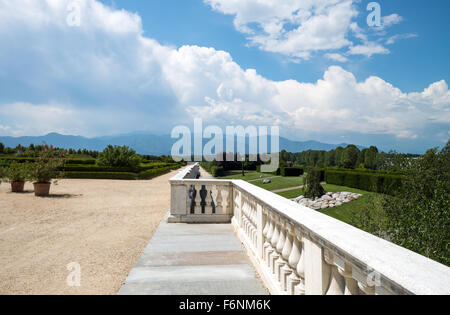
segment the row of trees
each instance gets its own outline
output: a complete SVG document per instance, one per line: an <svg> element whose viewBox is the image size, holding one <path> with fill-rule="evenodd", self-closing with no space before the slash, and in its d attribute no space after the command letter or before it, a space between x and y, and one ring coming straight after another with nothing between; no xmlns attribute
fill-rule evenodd
<svg viewBox="0 0 450 315"><path fill-rule="evenodd" d="M0 142L0 154L13 155L16 157L29 158L36 158L40 156L41 152L51 149L49 145L37 145L31 144L28 146L19 145L14 148L10 148L5 146L4 144ZM101 152L95 150L79 149L65 149L57 148L55 149L67 154L71 157L84 157L98 159L101 157ZM165 163L174 163L172 157L164 155L160 156L144 155L140 155L141 161L157 161ZM108 155L112 150L116 150L120 154L125 155L127 154L136 155L136 152L127 147L114 147L110 146L105 149ZM123 153L129 150L134 151L131 153ZM132 164L136 164L134 161Z"/></svg>
<svg viewBox="0 0 450 315"><path fill-rule="evenodd" d="M373 169L371 170L389 169L399 165L398 160L404 160L404 158L414 158L419 156L417 155L405 154L400 154L393 152L388 153L380 152L377 147L374 146L361 150L355 145L350 145L345 148L339 147L334 150L328 151L324 151L310 150L299 153L290 153L283 150L281 153L281 159L284 163L291 162L295 164L318 167L335 167L351 169L360 168Z"/></svg>
<svg viewBox="0 0 450 315"><path fill-rule="evenodd" d="M49 145L37 145L31 144L28 146L18 145L14 148L7 147L2 143L0 141L0 154L14 155L17 157L31 157L29 158L38 157L40 153L49 148ZM68 154L73 156L77 155L82 156L96 158L99 156L99 152L94 150L80 149L77 150L73 149L64 150L66 149L58 149L63 150Z"/></svg>

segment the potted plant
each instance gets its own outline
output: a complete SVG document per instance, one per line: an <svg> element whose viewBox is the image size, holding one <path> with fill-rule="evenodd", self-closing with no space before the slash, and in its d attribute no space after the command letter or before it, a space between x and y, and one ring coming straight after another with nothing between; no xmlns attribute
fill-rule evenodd
<svg viewBox="0 0 450 315"><path fill-rule="evenodd" d="M16 193L20 193L24 191L24 186L26 181L30 180L31 170L31 165L28 163L12 163L5 171L5 177L11 184L11 192Z"/></svg>
<svg viewBox="0 0 450 315"><path fill-rule="evenodd" d="M63 176L59 170L65 163L67 156L65 152L61 150L56 150L53 146L49 148L45 146L41 152L33 167L32 178L34 181L33 185L34 185L35 196L48 196L50 191L50 187L53 179Z"/></svg>

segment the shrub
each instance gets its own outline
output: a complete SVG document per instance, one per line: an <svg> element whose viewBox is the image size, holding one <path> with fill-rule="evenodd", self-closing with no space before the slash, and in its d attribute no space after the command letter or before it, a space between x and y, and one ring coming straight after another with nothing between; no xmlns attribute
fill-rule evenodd
<svg viewBox="0 0 450 315"><path fill-rule="evenodd" d="M213 166L211 169L212 176L217 177L221 177L225 176L225 171L223 167Z"/></svg>
<svg viewBox="0 0 450 315"><path fill-rule="evenodd" d="M303 168L299 167L282 167L281 170L281 176L286 177L296 177L300 176L304 174L304 172Z"/></svg>
<svg viewBox="0 0 450 315"><path fill-rule="evenodd" d="M144 180L146 179L150 179L164 174L176 169L180 168L183 164L182 163L178 163L171 166L164 167L162 168L152 169L142 172L138 174L138 179Z"/></svg>
<svg viewBox="0 0 450 315"><path fill-rule="evenodd" d="M134 150L126 146L115 146L109 145L100 155L98 159L98 165L102 166L119 167L129 167L135 169L139 166L141 162L141 158L138 156Z"/></svg>
<svg viewBox="0 0 450 315"><path fill-rule="evenodd" d="M67 172L65 173L64 174L64 178L77 179L110 179L115 180L113 179L122 180L135 180L136 178L136 174L132 173L124 172Z"/></svg>
<svg viewBox="0 0 450 315"><path fill-rule="evenodd" d="M31 179L32 173L32 165L29 163L12 163L9 167L4 170L4 178L10 182L25 182Z"/></svg>
<svg viewBox="0 0 450 315"><path fill-rule="evenodd" d="M306 183L305 181L306 186L305 195L308 198L317 198L322 196L326 193L325 192L324 188L321 186L320 181L321 183L320 176L320 171L316 169L310 169L306 177Z"/></svg>
<svg viewBox="0 0 450 315"><path fill-rule="evenodd" d="M96 160L94 159L82 159L70 158L72 159L67 159L66 164L87 165L94 165L96 164Z"/></svg>
<svg viewBox="0 0 450 315"><path fill-rule="evenodd" d="M394 195L401 189L403 175L392 175L383 173L363 172L340 170L326 170L326 183L331 184L360 189L362 190Z"/></svg>
<svg viewBox="0 0 450 315"><path fill-rule="evenodd" d="M6 174L5 168L2 166L0 166L0 184L1 184L5 177L5 172Z"/></svg>
<svg viewBox="0 0 450 315"><path fill-rule="evenodd" d="M39 157L36 161L33 166L32 172L31 179L38 183L46 183L50 182L54 178L63 177L63 173L57 170L64 165L68 154L63 151L57 150L56 151L53 147L48 149L46 148L41 153L40 151Z"/></svg>
<svg viewBox="0 0 450 315"><path fill-rule="evenodd" d="M449 244L450 238L450 200L449 196L450 188L450 141L440 152L436 149L428 151L424 156L410 161L406 175L402 177L397 193L393 196L387 195L381 195L381 203L378 203L376 211L364 211L363 216L357 217L355 224L358 227L425 256L450 266L450 248ZM396 176L380 176L376 179L381 181L385 187L398 186Z"/></svg>

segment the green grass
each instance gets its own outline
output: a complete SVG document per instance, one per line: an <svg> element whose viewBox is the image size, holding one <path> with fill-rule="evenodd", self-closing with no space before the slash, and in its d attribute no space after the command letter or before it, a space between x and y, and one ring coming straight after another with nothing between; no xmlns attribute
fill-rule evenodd
<svg viewBox="0 0 450 315"><path fill-rule="evenodd" d="M261 173L254 171L247 171L244 178L242 175L242 171L229 171L226 177L222 177L221 179L238 179L248 181L250 181L250 183L262 188L270 191L287 188L299 186L303 185L303 177L284 177ZM271 183L269 184L263 184L264 179L270 177Z"/></svg>
<svg viewBox="0 0 450 315"><path fill-rule="evenodd" d="M221 177L221 179L232 179L243 180L247 181L252 180L263 178L272 177L273 175L261 173L259 173L255 171L245 171L245 176L242 176L242 171L240 170L231 170L233 171L228 171L225 177Z"/></svg>
<svg viewBox="0 0 450 315"><path fill-rule="evenodd" d="M288 199L293 199L298 197L304 194L304 190L302 189L293 189L295 190L290 190L285 192L277 193L279 195Z"/></svg>
<svg viewBox="0 0 450 315"><path fill-rule="evenodd" d="M380 194L375 193L347 187L334 185L324 184L326 185L322 185L327 192L349 192L362 194L364 196L356 200L338 207L321 210L320 212L339 220L351 224L352 222L352 217L357 213L366 209L371 206L371 204L373 201L373 197L379 196ZM277 194L289 199L293 199L299 196L304 194L304 189L295 189L295 190L279 193Z"/></svg>
<svg viewBox="0 0 450 315"><path fill-rule="evenodd" d="M270 191L287 188L299 186L303 185L304 181L303 182L303 177L278 177L274 178L271 178L271 183L267 184L263 184L263 180L253 181L251 183L257 186Z"/></svg>

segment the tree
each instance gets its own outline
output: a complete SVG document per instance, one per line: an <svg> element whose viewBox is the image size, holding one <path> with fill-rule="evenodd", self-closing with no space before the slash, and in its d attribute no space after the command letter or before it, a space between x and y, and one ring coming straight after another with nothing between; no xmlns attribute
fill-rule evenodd
<svg viewBox="0 0 450 315"><path fill-rule="evenodd" d="M396 164L406 165L406 174L402 182L402 186L396 196L383 195L377 211L364 211L364 215L357 220L356 226L367 231L383 237L399 245L450 266L450 228L450 140L440 152L436 149L430 150L423 156L419 158L394 157L393 166L397 168ZM380 216L386 219L380 220Z"/></svg>
<svg viewBox="0 0 450 315"><path fill-rule="evenodd" d="M331 151L325 153L325 166L327 167L331 167L337 165L335 164L336 158L336 152L335 150L331 150Z"/></svg>
<svg viewBox="0 0 450 315"><path fill-rule="evenodd" d="M123 167L129 167L134 169L138 167L141 163L141 159L134 150L126 146L115 146L109 145L100 155L98 159L98 163L100 166Z"/></svg>
<svg viewBox="0 0 450 315"><path fill-rule="evenodd" d="M4 151L5 147L3 143L0 142L0 153L4 153Z"/></svg>
<svg viewBox="0 0 450 315"><path fill-rule="evenodd" d="M356 167L357 165L358 160L360 152L358 148L354 145L349 145L348 147L344 149L343 153L342 160L343 167L346 168L352 169Z"/></svg>
<svg viewBox="0 0 450 315"><path fill-rule="evenodd" d="M311 198L311 199L320 197L324 195L325 191L323 187L321 186L320 181L320 171L314 168L312 168L308 173L306 177L306 182L305 180L306 188L305 195L307 198Z"/></svg>
<svg viewBox="0 0 450 315"><path fill-rule="evenodd" d="M362 152L364 152L363 157L365 167L373 170L377 169L377 161L379 152L377 148L378 147L372 146L368 149L366 149Z"/></svg>

